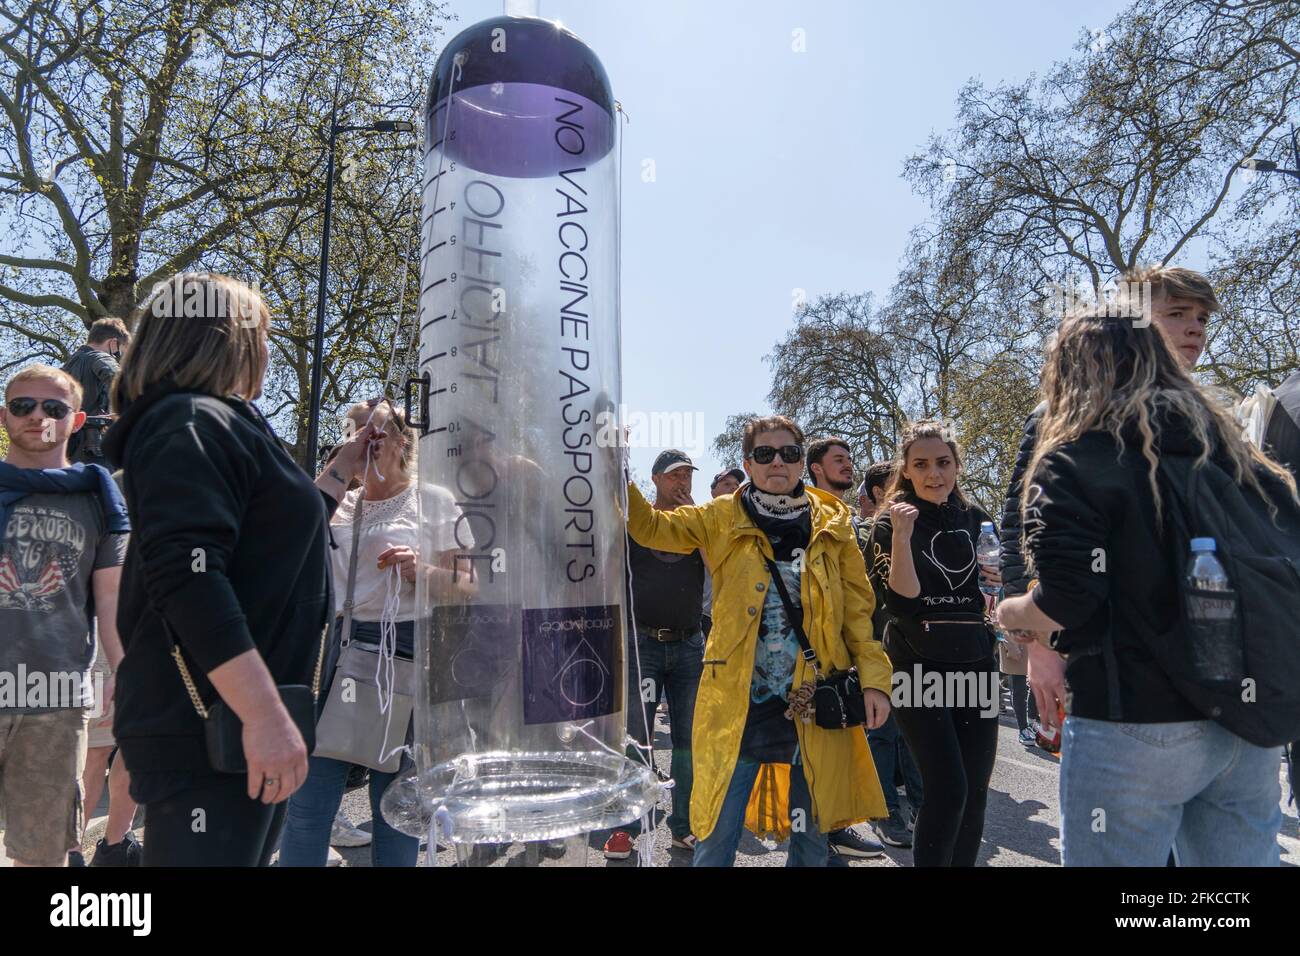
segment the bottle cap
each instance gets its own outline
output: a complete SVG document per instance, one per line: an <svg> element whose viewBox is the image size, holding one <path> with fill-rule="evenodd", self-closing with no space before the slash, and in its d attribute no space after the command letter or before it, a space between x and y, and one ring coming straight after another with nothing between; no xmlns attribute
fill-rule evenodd
<svg viewBox="0 0 1300 956"><path fill-rule="evenodd" d="M1195 552L1203 551L1214 552L1216 549L1216 542L1214 538L1210 537L1201 537L1199 538L1193 538L1190 543L1191 550Z"/></svg>
<svg viewBox="0 0 1300 956"><path fill-rule="evenodd" d="M981 533L988 532L995 532L995 525L990 521L986 521L981 523L980 529Z"/></svg>

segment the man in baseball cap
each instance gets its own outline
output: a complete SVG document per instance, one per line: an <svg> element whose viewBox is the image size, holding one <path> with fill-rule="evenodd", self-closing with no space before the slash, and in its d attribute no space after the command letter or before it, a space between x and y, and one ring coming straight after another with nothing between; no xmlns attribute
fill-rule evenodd
<svg viewBox="0 0 1300 956"><path fill-rule="evenodd" d="M639 664L629 664L627 683L627 733L648 749L653 741L654 716L661 699L667 698L671 745L670 772L676 784L672 792L672 809L667 820L673 847L693 851L696 839L690 832L689 809L692 780L691 737L695 699L702 671L705 639L701 629L706 566L699 551L683 554L651 550L629 538L632 603L636 612L632 627ZM657 493L652 507L667 511L694 504L691 494L693 472L697 470L687 454L671 448L657 456L650 474ZM613 832L604 845L604 855L611 860L631 857L637 824Z"/></svg>
<svg viewBox="0 0 1300 956"><path fill-rule="evenodd" d="M746 479L744 471L738 467L731 467L719 472L712 480L710 487L713 497L718 497L725 494L733 494Z"/></svg>
<svg viewBox="0 0 1300 956"><path fill-rule="evenodd" d="M683 468L689 468L693 470L698 470L689 457L684 452L674 449L669 449L660 453L657 457L652 468L652 476L664 474Z"/></svg>

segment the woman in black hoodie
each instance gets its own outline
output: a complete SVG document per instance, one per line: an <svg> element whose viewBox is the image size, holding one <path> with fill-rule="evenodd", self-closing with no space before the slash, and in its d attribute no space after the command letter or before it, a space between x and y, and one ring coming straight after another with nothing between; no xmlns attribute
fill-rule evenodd
<svg viewBox="0 0 1300 956"><path fill-rule="evenodd" d="M982 523L991 520L981 508L967 501L956 485L961 462L959 445L940 422L926 421L910 425L901 444L899 463L871 539L870 578L889 617L882 642L894 666L893 701L897 722L921 773L925 799L916 820L912 854L916 866L974 866L980 845L988 786L994 764L1000 699L992 635L985 623L980 577L998 584L998 576L977 566L975 548Z"/></svg>
<svg viewBox="0 0 1300 956"><path fill-rule="evenodd" d="M131 796L146 807L144 865L267 865L279 838L285 802L307 775L306 746L276 687L318 683L329 603L326 553L328 516L357 470L368 429L347 445L317 487L287 454L251 400L259 396L268 361L269 312L258 294L226 276L194 273L176 276L152 294L113 388L113 407L120 417L106 435L106 454L124 473L124 490L134 530L121 581L117 622L126 654L117 674L114 734L131 775ZM247 773L221 775L209 763L200 708L209 710L220 698L240 721Z"/></svg>
<svg viewBox="0 0 1300 956"><path fill-rule="evenodd" d="M1229 729L1221 707L1201 693L1224 678L1198 686L1178 660L1195 640L1179 584L1191 555L1176 552L1178 522L1189 518L1179 500L1178 469L1190 466L1207 484L1216 473L1236 484L1243 498L1294 517L1297 491L1291 474L1242 439L1239 425L1192 378L1151 323L1081 313L1066 317L1046 353L1042 376L1043 413L1020 504L1031 577L1037 579L1027 594L1006 599L998 608L999 623L1018 641L1039 640L1066 656L1067 714L1062 733L1060 788L1062 859L1066 866L1163 866L1173 848L1180 866L1278 866L1281 748L1258 746ZM1295 661L1293 629L1269 633L1267 619L1255 618L1256 634L1276 643L1275 668ZM1252 556L1224 539L1223 564L1241 571ZM1240 701L1261 709L1271 707L1266 691L1248 698L1243 679Z"/></svg>

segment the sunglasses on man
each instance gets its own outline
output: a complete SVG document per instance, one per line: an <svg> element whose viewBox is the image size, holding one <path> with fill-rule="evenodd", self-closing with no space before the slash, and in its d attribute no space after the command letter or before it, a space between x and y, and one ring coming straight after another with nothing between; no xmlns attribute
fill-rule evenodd
<svg viewBox="0 0 1300 956"><path fill-rule="evenodd" d="M780 449L765 445L755 447L748 457L761 465L770 464L779 452L782 461L788 464L794 464L803 460L804 454L802 445L784 445Z"/></svg>
<svg viewBox="0 0 1300 956"><path fill-rule="evenodd" d="M56 420L62 420L73 411L72 407L63 401L55 399L38 400L30 397L16 397L8 400L6 406L10 414L20 418L30 415L39 404L46 417Z"/></svg>

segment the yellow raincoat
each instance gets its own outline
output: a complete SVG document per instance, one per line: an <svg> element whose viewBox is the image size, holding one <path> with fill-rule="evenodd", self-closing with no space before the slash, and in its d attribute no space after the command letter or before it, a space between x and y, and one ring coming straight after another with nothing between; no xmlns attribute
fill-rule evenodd
<svg viewBox="0 0 1300 956"><path fill-rule="evenodd" d="M634 484L629 484L628 532L641 546L683 554L701 548L710 558L713 587L712 629L704 651L705 664L696 700L692 738L694 778L690 812L691 830L699 840L712 834L737 760L750 701L750 688L762 607L771 579L764 558L773 558L770 542L745 511L738 494L722 496L700 505L662 511L651 508ZM829 493L806 486L811 512L811 536L801 580L801 605L805 610L804 627L823 673L856 665L862 685L890 695L892 667L880 644L872 638L871 618L876 602L852 528L849 508ZM823 833L888 814L863 728L830 730L796 719L801 760L811 795L814 820ZM766 765L759 774L745 820L752 830L783 836L788 832L788 766ZM813 671L800 657L795 664L792 689L814 679Z"/></svg>

